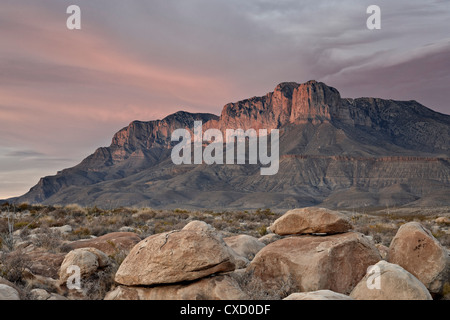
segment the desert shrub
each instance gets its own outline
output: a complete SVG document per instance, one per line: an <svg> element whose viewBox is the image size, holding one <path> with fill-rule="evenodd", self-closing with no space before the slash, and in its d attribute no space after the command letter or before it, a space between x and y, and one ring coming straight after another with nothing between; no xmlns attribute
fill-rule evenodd
<svg viewBox="0 0 450 320"><path fill-rule="evenodd" d="M105 211L104 210L99 208L96 206L92 207L87 208L87 214L93 216L97 216L105 213Z"/></svg>
<svg viewBox="0 0 450 320"><path fill-rule="evenodd" d="M23 203L17 206L17 208L18 211L24 211L29 209L30 208L29 204L25 203Z"/></svg>
<svg viewBox="0 0 450 320"><path fill-rule="evenodd" d="M25 253L20 250L18 250L0 255L0 276L1 276L11 282L17 284L22 285L23 283L22 275L25 270L29 264L29 259Z"/></svg>
<svg viewBox="0 0 450 320"><path fill-rule="evenodd" d="M174 210L174 212L179 214L183 213L187 214L185 213L189 213L189 211L187 210L177 208L177 209Z"/></svg>
<svg viewBox="0 0 450 320"><path fill-rule="evenodd" d="M87 214L87 209L80 206L81 205L75 204L69 204L64 207L64 212L65 210L66 214L70 214L73 217L85 215Z"/></svg>
<svg viewBox="0 0 450 320"><path fill-rule="evenodd" d="M102 270L99 270L86 279L81 279L81 287L83 291L83 295L82 299L93 300L103 300L105 296L111 289L114 284L115 284L114 279L115 272L117 271L117 266L114 262L112 265L108 266Z"/></svg>
<svg viewBox="0 0 450 320"><path fill-rule="evenodd" d="M73 230L72 234L78 236L79 238L83 238L87 237L91 235L91 232L89 228L85 227L80 227L74 230Z"/></svg>
<svg viewBox="0 0 450 320"><path fill-rule="evenodd" d="M156 216L156 212L150 209L144 208L146 209L141 210L137 215L138 220L142 221L146 221L147 220L152 219Z"/></svg>
<svg viewBox="0 0 450 320"><path fill-rule="evenodd" d="M275 288L268 286L264 283L258 278L253 276L252 272L236 272L231 275L235 279L241 290L249 296L250 300L280 300L286 297L290 294L293 287L293 280L290 278L281 281L279 288Z"/></svg>
<svg viewBox="0 0 450 320"><path fill-rule="evenodd" d="M264 225L263 225L257 229L258 234L259 236L263 236L267 234L267 227Z"/></svg>
<svg viewBox="0 0 450 320"><path fill-rule="evenodd" d="M33 245L37 247L42 248L49 252L58 252L62 242L62 235L59 231L51 230L47 228L42 228L40 232L35 235L32 239L32 241Z"/></svg>

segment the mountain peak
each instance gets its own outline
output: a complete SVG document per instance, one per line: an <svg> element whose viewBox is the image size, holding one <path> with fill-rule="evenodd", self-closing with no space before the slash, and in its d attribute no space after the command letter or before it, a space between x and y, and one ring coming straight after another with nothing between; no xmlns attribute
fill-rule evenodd
<svg viewBox="0 0 450 320"><path fill-rule="evenodd" d="M449 204L448 195L450 187L450 116L439 114L413 101L399 101L371 98L341 99L339 91L321 82L313 80L304 83L286 82L278 84L273 91L264 95L225 105L220 117L210 114L179 111L160 120L146 121L135 121L115 134L110 147L100 148L77 166L61 171L55 176L45 177L25 195L16 199L17 202L42 202L46 204L78 203L82 205L104 204L114 198L118 205L139 205L157 207L201 207L252 208L271 207L288 208L292 206L315 205L363 206L397 205L415 203L424 197L425 201ZM280 129L280 172L274 177L261 177L258 169L251 166L175 166L170 159L172 147L171 135L174 130L182 128L192 130L195 121L202 121L205 129L273 129Z"/></svg>
<svg viewBox="0 0 450 320"><path fill-rule="evenodd" d="M252 128L256 129L261 128L278 128L287 124L307 121L316 122L330 121L333 115L339 116L341 103L340 93L334 88L330 87L323 83L311 80L302 84L294 82L285 82L278 84L273 91L262 97L256 97L244 100L234 103L227 104L224 108L221 115L221 128L234 127L238 126L244 129Z"/></svg>

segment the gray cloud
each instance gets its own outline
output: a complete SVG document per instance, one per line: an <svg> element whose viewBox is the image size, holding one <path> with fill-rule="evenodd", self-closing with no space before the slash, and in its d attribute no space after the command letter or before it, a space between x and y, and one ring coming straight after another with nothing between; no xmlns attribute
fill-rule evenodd
<svg viewBox="0 0 450 320"><path fill-rule="evenodd" d="M16 150L14 151L9 152L5 155L8 157L25 158L32 158L45 156L43 153L31 150Z"/></svg>

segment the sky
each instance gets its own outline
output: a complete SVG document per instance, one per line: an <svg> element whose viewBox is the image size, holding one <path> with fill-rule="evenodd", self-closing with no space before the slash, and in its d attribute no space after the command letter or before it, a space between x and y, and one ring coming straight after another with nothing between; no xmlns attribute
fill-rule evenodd
<svg viewBox="0 0 450 320"><path fill-rule="evenodd" d="M310 80L321 81L338 89L344 98L373 97L402 100L415 100L438 112L450 114L448 95L450 84L450 0L444 0L369 0L342 0L338 1L308 0L177 0L2 0L0 4L0 199L23 195L43 177L75 165L98 148L110 145L113 134L135 120L148 121L162 118L179 110L220 114L224 104L270 93L280 82L293 81L300 83ZM377 4L381 10L381 30L369 30L366 26L367 6ZM78 5L81 10L81 30L70 30L65 26L69 15L65 12L70 5Z"/></svg>

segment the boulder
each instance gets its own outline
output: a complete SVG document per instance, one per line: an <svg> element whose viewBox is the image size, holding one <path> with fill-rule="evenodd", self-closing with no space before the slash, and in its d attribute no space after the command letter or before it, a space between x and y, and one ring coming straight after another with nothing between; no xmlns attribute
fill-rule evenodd
<svg viewBox="0 0 450 320"><path fill-rule="evenodd" d="M260 250L265 247L265 244L261 242L256 238L248 235L238 235L236 236L228 237L223 239L227 245L233 249L237 254L251 261Z"/></svg>
<svg viewBox="0 0 450 320"><path fill-rule="evenodd" d="M135 228L128 226L124 226L120 228L119 227L119 232L133 232L133 234L136 230Z"/></svg>
<svg viewBox="0 0 450 320"><path fill-rule="evenodd" d="M47 300L49 297L50 299L51 294L46 291L47 290L36 288L38 289L32 289L30 292L30 299L33 300Z"/></svg>
<svg viewBox="0 0 450 320"><path fill-rule="evenodd" d="M450 258L446 250L434 237L429 230L425 229L419 222L410 222L401 226L397 232L390 245L388 255L388 261L399 265L419 279L428 289L431 293L438 294L442 293L446 283L450 283Z"/></svg>
<svg viewBox="0 0 450 320"><path fill-rule="evenodd" d="M0 284L1 284L5 285L14 289L19 293L19 297L22 297L26 295L26 292L22 291L24 290L22 289L15 284L0 276Z"/></svg>
<svg viewBox="0 0 450 320"><path fill-rule="evenodd" d="M215 228L203 221L201 221L195 220L190 222L185 226L184 226L183 230L187 230L197 232L202 232L211 234L215 234L216 236L220 238L219 233L216 232Z"/></svg>
<svg viewBox="0 0 450 320"><path fill-rule="evenodd" d="M291 294L287 297L282 300L354 300L354 299L346 295L328 290L318 290L318 291L299 293L293 293Z"/></svg>
<svg viewBox="0 0 450 320"><path fill-rule="evenodd" d="M117 266L114 260L110 259L106 254L99 250L94 248L80 248L72 251L67 254L61 266L59 283L61 290L64 290L66 296L72 300L96 300L103 299L105 295L111 288L114 283L114 272ZM79 282L77 281L76 276L79 271ZM58 297L52 297L52 299L58 299ZM78 271L74 266L79 268Z"/></svg>
<svg viewBox="0 0 450 320"><path fill-rule="evenodd" d="M386 262L387 261L382 260L375 265L364 277L353 290L350 295L353 298L357 300L432 300L432 298L426 287L415 277L410 273L398 265Z"/></svg>
<svg viewBox="0 0 450 320"><path fill-rule="evenodd" d="M448 217L439 217L435 219L435 222L439 224L449 225L450 223L450 218Z"/></svg>
<svg viewBox="0 0 450 320"><path fill-rule="evenodd" d="M59 271L62 263L66 255L63 253L53 253L40 249L36 249L26 253L27 262L28 260L27 266L30 271L35 274L46 277L57 279L59 276Z"/></svg>
<svg viewBox="0 0 450 320"><path fill-rule="evenodd" d="M344 233L352 229L352 226L346 216L338 212L322 208L316 208L312 207L310 208L294 209L289 211L273 222L270 228L271 231L279 235L311 234L315 233L322 234L329 234Z"/></svg>
<svg viewBox="0 0 450 320"><path fill-rule="evenodd" d="M257 278L268 288L277 288L282 289L288 293L314 291L328 289L339 293L348 294L366 273L367 267L376 263L381 259L379 252L374 246L363 234L352 232L340 234L323 237L315 236L300 236L284 238L268 245L257 254L246 270L252 277Z"/></svg>
<svg viewBox="0 0 450 320"><path fill-rule="evenodd" d="M12 287L5 284L0 284L0 300L20 300L19 292L15 289Z"/></svg>
<svg viewBox="0 0 450 320"><path fill-rule="evenodd" d="M71 233L73 229L72 228L70 225L63 225L65 226L57 227L51 227L50 230L58 232L62 234L67 234Z"/></svg>
<svg viewBox="0 0 450 320"><path fill-rule="evenodd" d="M80 248L86 248L90 247L95 248L101 251L110 256L114 256L122 251L128 254L131 249L139 242L141 241L140 237L136 233L128 232L114 232L96 238L84 240L80 240L69 243L64 245L65 250L69 251Z"/></svg>
<svg viewBox="0 0 450 320"><path fill-rule="evenodd" d="M122 263L115 277L116 282L127 286L142 285L169 284L184 281L191 281L217 273L235 270L234 254L221 238L215 235L212 228L201 222L188 224L184 229L153 235L138 243L131 251Z"/></svg>
<svg viewBox="0 0 450 320"><path fill-rule="evenodd" d="M39 301L46 300L67 300L69 299L59 294L54 293L50 293L43 289L32 289L30 292L30 299L33 300L41 300Z"/></svg>
<svg viewBox="0 0 450 320"><path fill-rule="evenodd" d="M70 269L68 270L69 267L74 266L78 266L80 269L80 276L83 278L87 278L94 274L99 268L104 268L108 266L111 262L107 255L100 250L93 248L81 248L73 250L66 255L60 269L59 275L60 283L65 283L68 279L73 273Z"/></svg>
<svg viewBox="0 0 450 320"><path fill-rule="evenodd" d="M178 284L150 287L137 287L119 286L105 296L105 300L248 300L248 296L241 290L235 280L228 275L218 275L220 276L207 277L188 284Z"/></svg>

